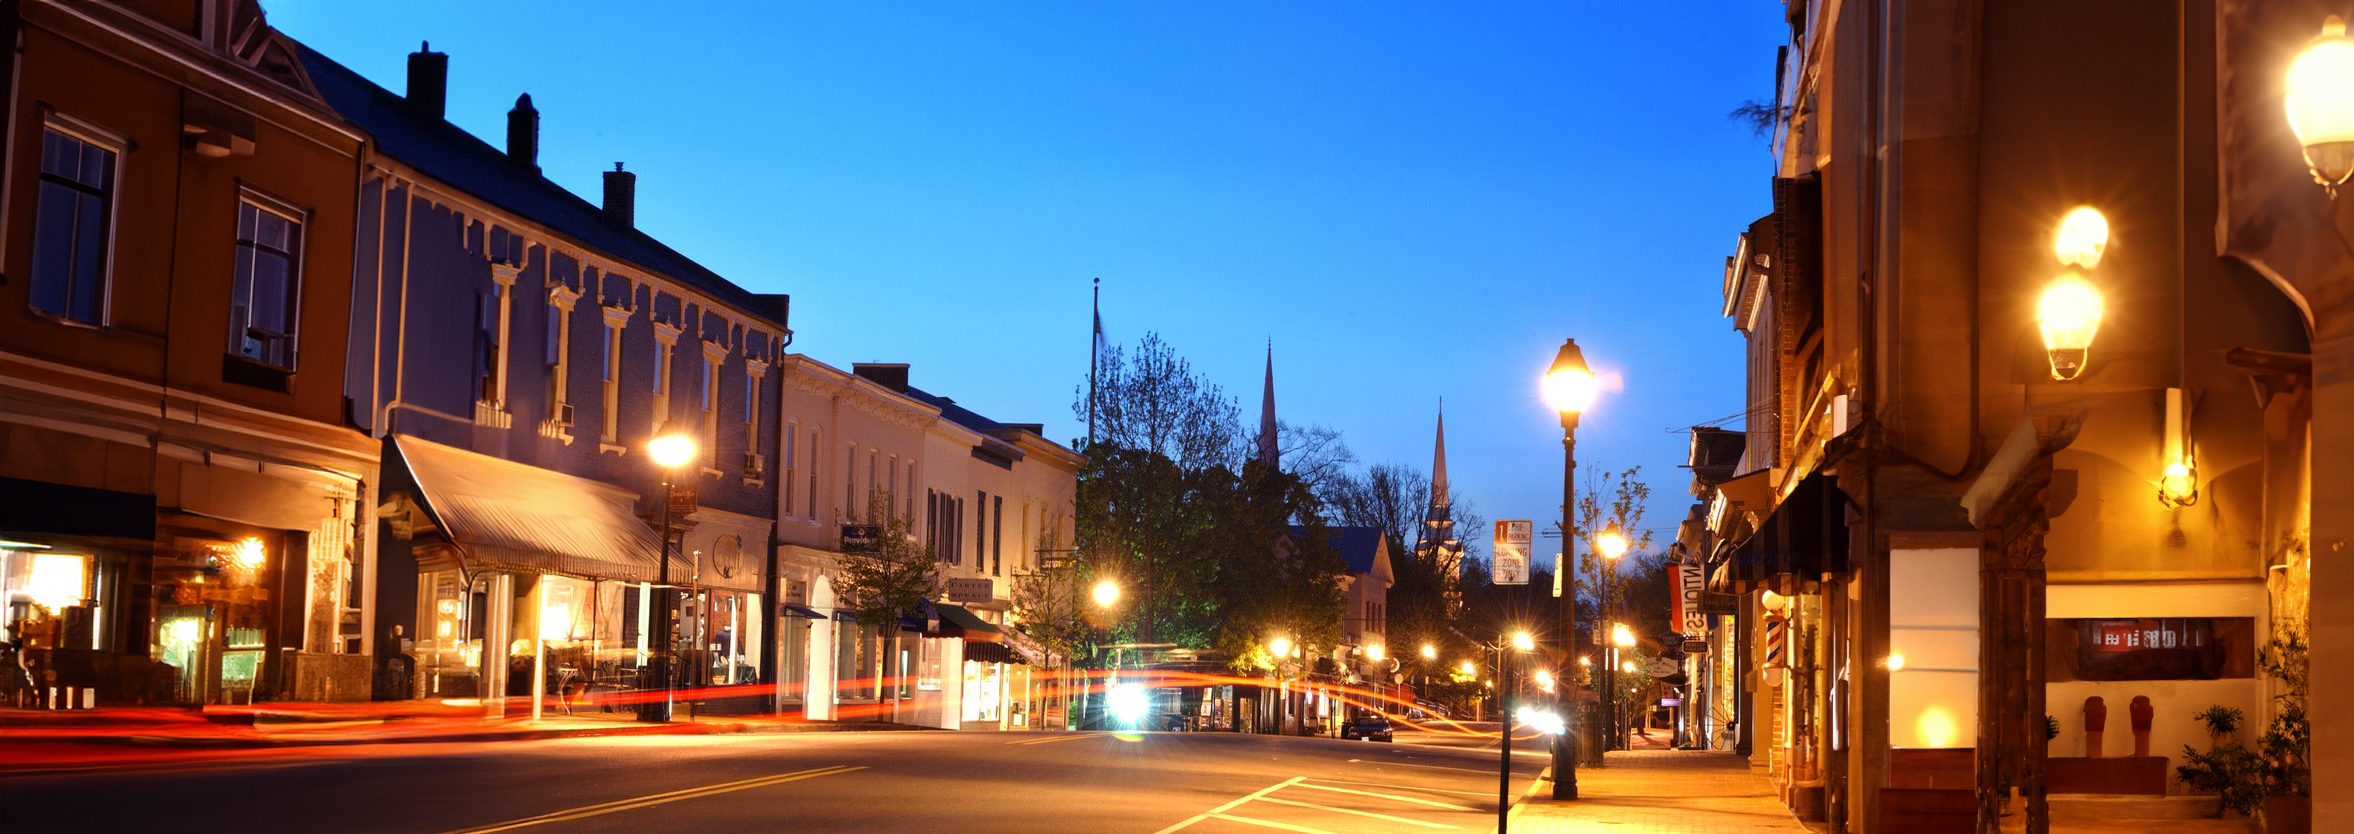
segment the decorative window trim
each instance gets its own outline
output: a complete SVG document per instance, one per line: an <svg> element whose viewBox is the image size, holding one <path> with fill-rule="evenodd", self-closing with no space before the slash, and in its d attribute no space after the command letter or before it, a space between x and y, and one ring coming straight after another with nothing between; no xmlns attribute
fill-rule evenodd
<svg viewBox="0 0 2354 834"><path fill-rule="evenodd" d="M52 110L46 105L41 105L44 130L53 130L83 142L100 146L116 155L112 173L106 185L105 264L99 272L100 296L95 322L84 321L33 307L28 294L27 309L35 316L67 326L100 329L111 326L118 232L120 225L119 205L125 181L124 161L135 145L129 137L85 120ZM37 152L32 174L38 183L41 173ZM37 184L33 207L37 230L38 190Z"/></svg>
<svg viewBox="0 0 2354 834"><path fill-rule="evenodd" d="M286 340L284 364L246 356L242 351L243 335L232 330L224 351L236 359L290 374L297 368L303 331L300 312L304 301L304 262L308 256L307 238L315 213L307 208L244 183L239 183L237 206L239 213L249 204L258 212L274 215L294 226L293 238L288 253L286 331L280 335ZM242 237L233 237L233 249Z"/></svg>

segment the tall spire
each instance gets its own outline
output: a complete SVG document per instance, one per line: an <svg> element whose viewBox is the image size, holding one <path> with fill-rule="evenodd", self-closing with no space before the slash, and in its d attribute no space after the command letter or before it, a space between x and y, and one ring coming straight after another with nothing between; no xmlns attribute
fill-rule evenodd
<svg viewBox="0 0 2354 834"><path fill-rule="evenodd" d="M1272 363L1271 339L1268 344L1260 429L1257 441L1257 457L1260 462L1271 467L1277 466L1279 462L1277 442L1277 423L1275 413L1275 400Z"/></svg>
<svg viewBox="0 0 2354 834"><path fill-rule="evenodd" d="M1431 503L1434 508L1444 508L1450 505L1446 468L1446 458L1444 444L1443 400L1438 418L1434 460L1431 479Z"/></svg>

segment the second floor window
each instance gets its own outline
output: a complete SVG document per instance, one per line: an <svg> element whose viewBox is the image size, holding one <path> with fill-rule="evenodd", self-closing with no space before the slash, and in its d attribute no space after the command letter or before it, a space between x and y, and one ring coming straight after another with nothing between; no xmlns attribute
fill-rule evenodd
<svg viewBox="0 0 2354 834"><path fill-rule="evenodd" d="M104 324L117 151L52 128L44 136L35 224L30 302L34 310L94 326Z"/></svg>
<svg viewBox="0 0 2354 834"><path fill-rule="evenodd" d="M230 333L230 351L241 357L288 370L294 366L302 222L293 213L263 206L249 197L239 207Z"/></svg>

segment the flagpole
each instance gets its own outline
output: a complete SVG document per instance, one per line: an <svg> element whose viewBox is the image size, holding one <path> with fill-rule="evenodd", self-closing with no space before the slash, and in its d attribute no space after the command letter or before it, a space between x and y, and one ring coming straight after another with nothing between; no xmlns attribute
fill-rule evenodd
<svg viewBox="0 0 2354 834"><path fill-rule="evenodd" d="M1093 319L1090 348L1090 381L1088 407L1088 444L1091 448L1095 443L1097 399L1097 368L1103 336L1100 318L1100 277L1096 277L1092 291L1091 308Z"/></svg>

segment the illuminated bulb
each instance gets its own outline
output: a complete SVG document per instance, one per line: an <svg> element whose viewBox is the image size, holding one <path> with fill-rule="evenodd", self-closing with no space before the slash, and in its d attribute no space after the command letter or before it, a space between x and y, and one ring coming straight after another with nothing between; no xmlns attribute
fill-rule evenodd
<svg viewBox="0 0 2354 834"><path fill-rule="evenodd" d="M1885 659L1882 664L1892 672L1900 671L1904 668L1906 661L1902 655L1892 654Z"/></svg>
<svg viewBox="0 0 2354 834"><path fill-rule="evenodd" d="M1592 663L1591 657L1586 656L1582 656L1578 658L1579 665L1590 667Z"/></svg>
<svg viewBox="0 0 2354 834"><path fill-rule="evenodd" d="M1102 579L1092 587L1092 597L1096 605L1100 607L1109 607L1116 603L1121 593L1119 585L1111 579Z"/></svg>
<svg viewBox="0 0 2354 834"><path fill-rule="evenodd" d="M1628 627L1622 623L1614 623L1612 627L1612 643L1621 648L1632 648L1635 644L1635 639Z"/></svg>
<svg viewBox="0 0 2354 834"><path fill-rule="evenodd" d="M2320 35L2293 59L2286 76L2286 113L2292 129L2303 148L2305 158L2316 181L2332 189L2354 173L2354 42L2347 39L2343 20L2333 14L2325 19Z"/></svg>
<svg viewBox="0 0 2354 834"><path fill-rule="evenodd" d="M1433 644L1425 643L1421 648L1421 655L1426 660L1435 660L1437 656L1437 650Z"/></svg>
<svg viewBox="0 0 2354 834"><path fill-rule="evenodd" d="M2169 462L2166 466L2164 475L2159 483L2161 502L2170 507L2188 506L2197 502L2195 469L2186 461L2179 459Z"/></svg>
<svg viewBox="0 0 2354 834"><path fill-rule="evenodd" d="M670 431L666 429L664 433L650 441L648 445L649 453L656 464L665 468L675 468L684 464L696 455L696 443L691 436L682 432Z"/></svg>
<svg viewBox="0 0 2354 834"><path fill-rule="evenodd" d="M1622 670L1626 673L1632 674L1632 673L1636 672L1636 665L1631 661L1626 661L1622 663Z"/></svg>
<svg viewBox="0 0 2354 834"><path fill-rule="evenodd" d="M1522 631L1513 634L1511 638L1511 644L1514 649L1522 651L1527 651L1534 648L1533 639L1529 633Z"/></svg>
<svg viewBox="0 0 2354 834"><path fill-rule="evenodd" d="M1464 677L1471 677L1476 675L1476 666L1470 661L1466 660L1461 663L1459 667L1460 674Z"/></svg>
<svg viewBox="0 0 2354 834"><path fill-rule="evenodd" d="M1554 682L1550 672L1541 669L1536 670L1533 677L1538 686L1542 689L1549 691L1552 689Z"/></svg>
<svg viewBox="0 0 2354 834"><path fill-rule="evenodd" d="M2070 272L2058 277L2044 292L2037 306L2037 320L2047 351L2054 379L2072 380L2082 372L2089 349L2102 320L2104 305L2100 292L2076 273Z"/></svg>
<svg viewBox="0 0 2354 834"><path fill-rule="evenodd" d="M1598 381L1585 364L1581 353L1572 340L1564 344L1541 384L1546 401L1564 415L1565 425L1572 424L1572 419L1590 405L1598 390Z"/></svg>
<svg viewBox="0 0 2354 834"><path fill-rule="evenodd" d="M1373 644L1365 647L1365 651L1368 658L1374 661L1380 661L1384 659L1385 649L1381 644Z"/></svg>
<svg viewBox="0 0 2354 834"><path fill-rule="evenodd" d="M1288 638L1279 636L1271 639L1268 645L1270 654L1278 658L1288 657L1291 653L1292 643Z"/></svg>
<svg viewBox="0 0 2354 834"><path fill-rule="evenodd" d="M2109 238L2109 227L2105 218L2099 211L2089 207L2080 207L2071 211L2063 218L2055 235L2054 250L2059 260L2064 264L2090 269L2097 265Z"/></svg>
<svg viewBox="0 0 2354 834"><path fill-rule="evenodd" d="M1595 539L1595 550L1606 558L1614 560L1624 555L1630 546L1628 540L1614 529L1606 531Z"/></svg>

